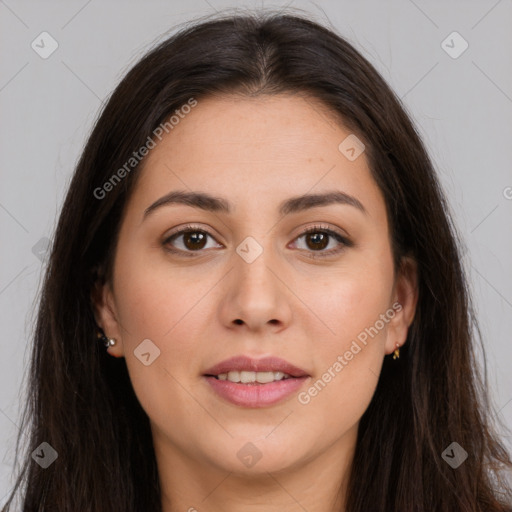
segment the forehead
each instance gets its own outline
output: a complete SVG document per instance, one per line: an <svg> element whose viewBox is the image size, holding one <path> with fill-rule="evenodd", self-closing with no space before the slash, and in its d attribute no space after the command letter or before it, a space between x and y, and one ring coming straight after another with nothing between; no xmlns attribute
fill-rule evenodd
<svg viewBox="0 0 512 512"><path fill-rule="evenodd" d="M354 160L350 160L340 149L340 144L353 135L317 98L289 95L248 97L233 96L212 97L198 100L197 105L186 114L182 114L179 120L146 157L135 192L138 199L146 203L157 198L173 189L207 190L220 196L229 196L235 211L250 199L260 204L264 198L265 204L280 203L285 197L336 189L358 197L372 216L381 217L385 208L382 195L371 175L364 152Z"/></svg>

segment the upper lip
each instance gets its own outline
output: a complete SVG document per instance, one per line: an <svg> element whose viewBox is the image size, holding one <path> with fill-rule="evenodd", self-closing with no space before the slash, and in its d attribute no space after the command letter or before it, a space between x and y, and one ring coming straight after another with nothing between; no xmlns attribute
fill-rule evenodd
<svg viewBox="0 0 512 512"><path fill-rule="evenodd" d="M259 359L255 359L241 355L224 360L205 371L204 375L218 375L232 371L273 372L279 371L294 377L298 377L309 376L306 371L282 359L275 357L267 357Z"/></svg>

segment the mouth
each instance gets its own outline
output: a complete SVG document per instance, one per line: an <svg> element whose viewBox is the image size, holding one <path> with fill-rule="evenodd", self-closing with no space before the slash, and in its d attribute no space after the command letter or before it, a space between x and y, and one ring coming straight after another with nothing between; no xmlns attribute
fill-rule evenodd
<svg viewBox="0 0 512 512"><path fill-rule="evenodd" d="M207 370L203 376L218 397L233 404L244 407L259 408L273 405L284 400L301 388L310 376L307 372L279 358L271 357L257 360L244 356L239 356L224 361Z"/></svg>

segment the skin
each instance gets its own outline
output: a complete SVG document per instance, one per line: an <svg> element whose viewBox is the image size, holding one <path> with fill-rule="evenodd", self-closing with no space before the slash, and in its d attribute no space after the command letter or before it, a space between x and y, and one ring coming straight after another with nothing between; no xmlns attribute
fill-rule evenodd
<svg viewBox="0 0 512 512"><path fill-rule="evenodd" d="M251 98L228 96L204 99L149 152L122 221L111 280L94 297L96 319L107 335L118 342L107 350L114 357L124 357L136 395L150 419L161 484L163 511L297 511L324 512L343 509L346 479L353 457L359 421L373 396L384 356L403 344L414 315L417 298L415 262L407 258L405 271L395 276L384 199L370 173L364 153L351 162L337 148L350 132L328 115L316 99L289 95ZM278 356L305 370L311 376L299 391L307 391L349 348L358 335L371 326L398 301L403 307L308 404L302 405L295 394L276 405L258 409L235 406L216 395L202 376L206 369L227 358L243 354L256 358ZM173 204L157 208L143 221L144 210L162 196L176 189L207 192L232 202L234 213L209 212L186 205ZM366 215L351 205L332 204L281 217L277 210L280 202L292 196L333 190L340 190L357 198L367 211ZM175 228L191 223L211 234L192 258L167 252L163 243ZM353 247L344 247L331 236L328 247L319 249L301 232L320 223L353 241ZM261 245L263 253L249 264L237 254L236 247L249 235ZM160 349L160 356L146 367L133 353L143 339L149 339ZM255 444L262 458L251 467L246 467L236 454L248 442ZM192 253L195 246L180 235L166 246ZM312 256L341 247L340 253L313 260Z"/></svg>

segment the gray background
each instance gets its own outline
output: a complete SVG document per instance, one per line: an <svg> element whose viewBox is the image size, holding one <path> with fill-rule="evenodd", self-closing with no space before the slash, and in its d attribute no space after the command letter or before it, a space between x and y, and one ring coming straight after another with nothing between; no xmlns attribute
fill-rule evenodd
<svg viewBox="0 0 512 512"><path fill-rule="evenodd" d="M33 327L35 307L45 263L45 238L50 238L75 164L103 100L109 95L122 76L151 45L172 31L178 23L228 7L281 7L287 3L247 2L231 3L220 0L152 1L32 1L0 0L0 105L2 118L0 140L0 225L1 229L0 306L2 333L0 367L0 424L2 461L0 467L0 505L10 486L24 371L28 363L28 343ZM307 11L314 20L332 25L372 62L405 103L429 149L450 202L453 215L467 247L463 262L468 272L485 341L490 384L498 416L510 427L512 420L512 343L512 228L512 72L512 0L429 1L421 0L373 1L296 1L287 4ZM60 46L51 56L44 60L30 46L43 30L49 32ZM470 46L457 58L450 57L441 45L451 32L458 31ZM459 51L460 41L446 42ZM511 437L503 437L511 450Z"/></svg>

